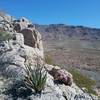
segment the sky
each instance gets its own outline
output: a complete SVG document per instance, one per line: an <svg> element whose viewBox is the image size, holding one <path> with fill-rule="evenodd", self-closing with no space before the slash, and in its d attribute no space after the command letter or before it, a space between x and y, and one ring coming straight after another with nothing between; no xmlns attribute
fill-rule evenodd
<svg viewBox="0 0 100 100"><path fill-rule="evenodd" d="M76 25L81 25L90 27L99 28L100 28L100 0L0 0L0 9L3 10L8 13L17 18L24 16L29 19L34 23L43 24L59 24Z"/></svg>

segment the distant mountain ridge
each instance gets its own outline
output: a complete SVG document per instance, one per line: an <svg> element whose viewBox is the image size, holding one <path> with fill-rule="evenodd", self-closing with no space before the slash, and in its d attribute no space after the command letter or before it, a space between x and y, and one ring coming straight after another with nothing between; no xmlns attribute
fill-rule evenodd
<svg viewBox="0 0 100 100"><path fill-rule="evenodd" d="M42 35L44 40L63 40L68 38L75 39L90 40L100 40L100 29L95 28L91 28L82 26L73 26L62 24L57 24L43 25L36 24L37 31L38 29Z"/></svg>

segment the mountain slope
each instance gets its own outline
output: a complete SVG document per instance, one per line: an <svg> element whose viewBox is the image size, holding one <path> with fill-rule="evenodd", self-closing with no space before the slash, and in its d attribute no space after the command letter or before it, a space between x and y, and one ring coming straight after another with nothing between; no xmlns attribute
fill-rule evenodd
<svg viewBox="0 0 100 100"><path fill-rule="evenodd" d="M89 40L100 40L100 29L92 28L90 28L82 26L70 26L63 24L56 24L44 25L40 25L36 24L36 28L40 31L43 36L43 37L45 40L49 40L53 39L54 40L58 39L59 40L63 40L67 38L71 38L74 39L72 38L76 39Z"/></svg>

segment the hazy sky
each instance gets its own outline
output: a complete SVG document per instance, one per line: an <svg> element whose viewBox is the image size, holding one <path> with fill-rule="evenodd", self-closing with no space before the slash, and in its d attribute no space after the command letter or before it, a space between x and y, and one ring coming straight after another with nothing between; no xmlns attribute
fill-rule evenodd
<svg viewBox="0 0 100 100"><path fill-rule="evenodd" d="M100 28L100 0L0 0L0 9L4 10L10 14L19 18L19 17L24 16L30 19L34 23L45 24L63 23L69 25L82 25L87 26Z"/></svg>

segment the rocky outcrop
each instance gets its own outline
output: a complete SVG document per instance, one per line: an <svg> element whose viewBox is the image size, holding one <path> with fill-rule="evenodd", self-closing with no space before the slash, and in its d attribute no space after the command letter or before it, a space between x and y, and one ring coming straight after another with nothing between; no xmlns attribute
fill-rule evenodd
<svg viewBox="0 0 100 100"><path fill-rule="evenodd" d="M23 17L21 19L15 20L14 21L13 26L14 24L14 28L17 32L21 32L20 31L27 28L31 25L32 25L31 29L33 27L34 27L32 24L32 23L29 22L29 20Z"/></svg>
<svg viewBox="0 0 100 100"><path fill-rule="evenodd" d="M11 23L11 27L6 29L6 23L1 21L1 29L5 29L2 31L4 31L10 34L12 39L4 41L0 41L0 100L98 100L98 98L96 96L86 93L81 89L77 86L75 84L73 81L72 75L68 72L65 70L59 68L61 67L45 64L44 68L46 68L43 70L47 71L47 77L45 87L41 95L34 95L34 93L30 93L32 92L24 86L23 80L23 76L26 74L24 69L26 68L25 63L31 64L31 67L34 68L36 63L37 63L37 57L41 59L45 58L44 57L43 53L43 49L41 37L40 33L35 29L35 28L27 19L23 18L22 19L13 21L8 23L10 25ZM62 81L62 84L56 83L55 84L55 80L58 81ZM5 19L1 16L4 21ZM41 63L43 63L42 60ZM3 23L3 27L2 25ZM7 92L6 90L7 88Z"/></svg>
<svg viewBox="0 0 100 100"><path fill-rule="evenodd" d="M43 51L42 40L42 38L40 34L35 28L36 27L25 18L23 17L19 20L15 20L13 24L14 25L14 29L18 32L22 33L24 37L24 44L32 47L37 48Z"/></svg>
<svg viewBox="0 0 100 100"><path fill-rule="evenodd" d="M46 86L47 86L46 89L50 88L48 89L50 90L46 90L50 92L51 91L57 94L55 95L58 97L57 100L63 100L63 99L60 98L64 97L64 100L94 100L99 100L98 97L95 96L84 91L84 89L80 88L73 82L72 75L68 72L62 69L66 76L70 76L71 81L70 80L68 81L67 79L67 82L71 82L72 84L68 85L67 83L67 85L63 82L62 84L56 83L58 84L54 83L54 77L50 75L49 74L47 79ZM55 70L53 69L58 70L62 70L57 66L47 65L45 66L47 70L52 72L52 69Z"/></svg>
<svg viewBox="0 0 100 100"><path fill-rule="evenodd" d="M63 82L63 84L71 86L73 81L72 75L65 70L63 69L64 70L60 69L56 69L54 68L48 72L54 77L54 81L59 84L62 84Z"/></svg>
<svg viewBox="0 0 100 100"><path fill-rule="evenodd" d="M4 31L11 35L12 38L8 41L9 40L5 41L1 41L0 44L0 72L5 74L5 72L7 76L17 76L15 75L20 76L18 75L22 76L21 73L23 73L23 68L25 68L25 63L27 58L29 62L30 60L30 63L34 64L37 56L41 58L43 58L43 48L40 34L37 30L32 28L28 28L28 27L27 24L25 24L27 27L23 27L25 28L19 31L23 33L19 33L15 31L17 30L14 30L14 26L13 26L15 22L16 21L11 22L6 20L6 16L1 18L3 19L3 23L1 20L1 24L3 24L3 26L0 26L1 28L2 29L4 28L5 29L6 25L7 25L6 22L8 22L8 24L12 26L12 30L11 32L9 26L8 29L9 30L3 30ZM29 31L24 31L24 30L28 30ZM1 32L3 31L1 29ZM28 24L28 19L27 22ZM24 25L23 23L22 25Z"/></svg>

